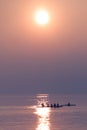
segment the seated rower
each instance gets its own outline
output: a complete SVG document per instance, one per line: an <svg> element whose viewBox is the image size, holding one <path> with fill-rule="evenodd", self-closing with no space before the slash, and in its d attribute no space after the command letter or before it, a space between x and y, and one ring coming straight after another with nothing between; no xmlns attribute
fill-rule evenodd
<svg viewBox="0 0 87 130"><path fill-rule="evenodd" d="M57 107L55 102L54 104L54 108L56 108Z"/></svg>
<svg viewBox="0 0 87 130"><path fill-rule="evenodd" d="M43 106L41 107L45 107L44 103L40 104Z"/></svg>
<svg viewBox="0 0 87 130"><path fill-rule="evenodd" d="M71 106L70 102L68 102L67 106Z"/></svg>
<svg viewBox="0 0 87 130"><path fill-rule="evenodd" d="M53 105L52 103L50 107L53 107Z"/></svg>
<svg viewBox="0 0 87 130"><path fill-rule="evenodd" d="M59 103L57 103L57 107L59 107Z"/></svg>
<svg viewBox="0 0 87 130"><path fill-rule="evenodd" d="M47 107L50 107L48 103L47 102Z"/></svg>

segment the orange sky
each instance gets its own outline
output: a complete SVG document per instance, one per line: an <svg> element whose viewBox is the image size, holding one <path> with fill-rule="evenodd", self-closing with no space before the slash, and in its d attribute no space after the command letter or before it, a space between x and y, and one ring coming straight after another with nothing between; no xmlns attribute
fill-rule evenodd
<svg viewBox="0 0 87 130"><path fill-rule="evenodd" d="M16 81L16 73L14 77L14 73L16 69L20 78L21 79L21 75L19 73L27 73L26 67L29 71L28 75L32 81L30 85L35 86L33 85L39 86L39 84L43 84L43 79L45 83L46 84L42 86L48 85L49 86L50 85L50 81L53 77L49 75L53 73L53 75L58 76L58 71L60 75L64 75L62 71L67 71L68 72L68 76L72 75L75 75L71 71L72 66L73 67L74 72L78 65L80 68L80 70L78 70L77 75L78 79L80 79L80 77L78 77L79 74L80 73L84 74L80 76L86 75L87 65L87 57L86 59L87 53L87 1L85 0L63 0L59 1L55 0L43 0L45 1L37 0L32 0L32 2L28 0L14 0L10 1L6 0L0 0L0 59L1 65L0 69L2 73L1 75L2 79L3 82L4 80L4 74L7 76L10 71L11 73L10 66L12 70L12 74L8 76L9 78L6 77L6 81L9 82L10 76L13 75L13 77ZM35 12L40 8L44 8L49 11L48 12L50 16L50 18L49 23L45 26L39 26L35 21L34 17ZM47 81L46 81L45 77L46 73L42 71L46 71L48 76L49 77ZM62 80L64 78L64 82L67 82L66 85L67 87L68 81L63 76ZM42 75L42 83L39 83L39 77L41 77ZM13 84L14 82L10 83L8 83L9 86ZM60 77L60 84L58 85L61 85L61 76L58 77ZM35 77L34 73L38 73L36 77ZM17 82L19 85L21 81L21 80ZM57 87L58 86L57 81L55 83ZM27 84L29 85L29 82L27 80ZM0 85L5 86L3 83ZM55 80L51 83L53 84ZM20 67L21 65L21 69L19 69ZM85 70L85 74L83 73ZM79 83L77 83L78 85L79 87ZM71 77L72 80L72 76Z"/></svg>

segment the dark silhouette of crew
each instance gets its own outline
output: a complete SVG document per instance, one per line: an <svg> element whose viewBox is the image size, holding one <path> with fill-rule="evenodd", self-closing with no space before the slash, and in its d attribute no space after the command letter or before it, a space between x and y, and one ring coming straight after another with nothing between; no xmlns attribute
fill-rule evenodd
<svg viewBox="0 0 87 130"><path fill-rule="evenodd" d="M47 107L50 107L48 103L47 102Z"/></svg>
<svg viewBox="0 0 87 130"><path fill-rule="evenodd" d="M52 109L53 105L53 104L51 104L50 106Z"/></svg>
<svg viewBox="0 0 87 130"><path fill-rule="evenodd" d="M68 102L67 106L71 106L70 102Z"/></svg>
<svg viewBox="0 0 87 130"><path fill-rule="evenodd" d="M55 109L57 106L55 102L53 106L54 106Z"/></svg>
<svg viewBox="0 0 87 130"><path fill-rule="evenodd" d="M44 103L40 104L43 106L41 107L45 107Z"/></svg>
<svg viewBox="0 0 87 130"><path fill-rule="evenodd" d="M58 102L56 106L59 107L59 103Z"/></svg>

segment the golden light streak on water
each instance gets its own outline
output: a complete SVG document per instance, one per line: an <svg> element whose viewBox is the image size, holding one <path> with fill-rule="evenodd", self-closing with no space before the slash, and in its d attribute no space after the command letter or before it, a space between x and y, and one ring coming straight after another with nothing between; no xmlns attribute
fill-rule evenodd
<svg viewBox="0 0 87 130"><path fill-rule="evenodd" d="M36 113L38 117L38 124L36 130L50 130L50 108L36 108Z"/></svg>
<svg viewBox="0 0 87 130"><path fill-rule="evenodd" d="M36 114L38 118L38 122L37 125L36 130L50 130L50 113L51 109L47 107L43 107L42 109L41 105L42 103L46 104L48 99L48 95L47 94L45 95L40 94L38 95L37 96L37 100L38 98L37 103L39 105L37 105L35 113Z"/></svg>

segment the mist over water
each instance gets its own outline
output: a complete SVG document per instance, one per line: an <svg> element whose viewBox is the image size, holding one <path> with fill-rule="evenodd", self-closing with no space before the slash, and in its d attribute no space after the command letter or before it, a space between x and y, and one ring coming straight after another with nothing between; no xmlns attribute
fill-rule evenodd
<svg viewBox="0 0 87 130"><path fill-rule="evenodd" d="M0 130L86 130L87 128L87 101L86 103L87 96L85 95L59 95L55 94L51 95L47 94L36 94L38 95L22 96L0 96ZM43 108L39 105L44 102L45 103L54 104L52 103L66 104L69 102L73 103L71 104L76 104L76 106L73 106L69 107L65 106L61 108L55 108L45 107Z"/></svg>

